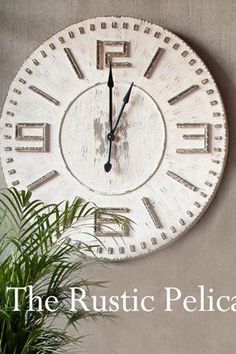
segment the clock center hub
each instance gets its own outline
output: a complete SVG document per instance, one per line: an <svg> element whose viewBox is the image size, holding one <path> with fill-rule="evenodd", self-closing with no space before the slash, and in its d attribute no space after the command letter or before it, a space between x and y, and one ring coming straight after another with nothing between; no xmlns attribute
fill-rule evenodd
<svg viewBox="0 0 236 354"><path fill-rule="evenodd" d="M111 162L112 168L108 174L104 170L104 165L107 160L110 141L108 137L110 132L109 117L108 86L102 83L90 87L75 98L67 109L63 118L60 130L60 146L62 155L67 168L74 178L94 192L106 195L117 195L127 193L139 188L149 180L159 167L163 157L166 143L166 130L162 114L156 102L148 93L139 87L134 85L130 100L122 116L112 140ZM113 96L113 128L122 105L122 100L131 83L116 83Z"/></svg>

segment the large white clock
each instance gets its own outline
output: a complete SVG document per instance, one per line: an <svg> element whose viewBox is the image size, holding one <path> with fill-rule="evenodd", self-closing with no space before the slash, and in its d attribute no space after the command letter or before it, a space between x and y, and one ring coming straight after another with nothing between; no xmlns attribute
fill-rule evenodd
<svg viewBox="0 0 236 354"><path fill-rule="evenodd" d="M98 205L128 217L134 221L133 228L118 229L113 225L106 224L107 220L94 220L94 234L103 241L94 253L99 257L110 260L121 260L149 253L167 245L188 230L205 211L213 197L221 179L227 152L227 130L225 114L220 94L210 73L201 60L189 46L177 36L157 25L139 19L127 17L98 17L77 23L61 31L39 46L21 67L10 87L2 113L1 126L1 160L7 185L23 189L31 189L34 196L48 202L58 202L79 196ZM76 236L91 244L98 241L91 235Z"/></svg>

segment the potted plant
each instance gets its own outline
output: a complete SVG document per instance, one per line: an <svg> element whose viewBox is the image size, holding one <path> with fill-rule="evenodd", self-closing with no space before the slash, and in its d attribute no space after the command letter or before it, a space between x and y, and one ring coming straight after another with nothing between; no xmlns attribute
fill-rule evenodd
<svg viewBox="0 0 236 354"><path fill-rule="evenodd" d="M0 232L1 236L0 245L0 353L5 354L44 354L54 353L79 343L81 338L80 333L75 338L68 334L68 328L72 326L77 329L77 324L88 318L96 318L104 315L104 313L78 308L75 312L71 312L69 296L71 287L76 287L88 290L90 286L104 286L104 282L91 281L82 277L82 269L91 262L84 253L93 252L93 247L80 242L75 245L65 241L65 232L73 226L90 219L102 210L93 205L77 198L71 203L45 205L41 200L32 200L31 191L18 191L14 189L4 190L0 193ZM40 296L43 301L50 296L55 296L59 301L59 310L50 312L45 306L41 311L29 311L29 294L25 291L19 292L19 311L14 311L15 301L14 291L8 291L13 287L26 287L33 286L35 295ZM61 329L56 327L56 321L59 316L64 317L65 328ZM127 222L124 218L114 217L118 223ZM89 292L87 292L87 299L89 302Z"/></svg>

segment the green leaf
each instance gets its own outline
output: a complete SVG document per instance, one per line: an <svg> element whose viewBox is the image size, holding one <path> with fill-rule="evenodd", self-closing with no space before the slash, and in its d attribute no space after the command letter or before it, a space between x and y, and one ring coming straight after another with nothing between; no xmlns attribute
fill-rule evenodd
<svg viewBox="0 0 236 354"><path fill-rule="evenodd" d="M63 241L65 231L72 229L79 223L81 233L84 225L98 213L103 211L94 204L86 202L77 196L72 203L66 201L62 203L48 205L39 200L32 200L32 193L28 191L18 191L14 188L0 192L0 326L0 353L9 354L41 354L58 353L62 350L66 351L68 347L77 348L82 339L78 325L89 319L95 319L109 315L98 312L78 310L75 314L70 312L70 287L84 287L87 291L88 302L94 287L103 287L107 285L104 281L84 279L82 275L83 269L92 263L85 255L85 251L93 253L94 246L81 242L73 246ZM50 295L56 296L59 300L59 312L50 312L44 306L42 312L34 311L28 312L29 297L27 292L21 291L19 297L19 303L20 311L14 311L14 292L6 292L6 287L24 287L32 284L35 295L40 296L44 300ZM111 218L120 225L126 224L129 220L116 215L108 214ZM59 317L64 318L65 328L56 328L55 321ZM76 337L71 337L68 331L72 325L78 332ZM99 267L103 262L93 261ZM99 245L101 240L97 239Z"/></svg>

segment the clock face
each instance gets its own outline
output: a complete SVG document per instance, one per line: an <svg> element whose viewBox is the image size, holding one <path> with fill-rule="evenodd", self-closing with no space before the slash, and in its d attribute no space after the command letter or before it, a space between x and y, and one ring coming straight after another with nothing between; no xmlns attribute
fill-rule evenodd
<svg viewBox="0 0 236 354"><path fill-rule="evenodd" d="M112 260L121 260L147 254L169 244L189 229L205 211L213 197L221 179L227 152L227 129L224 109L219 92L213 79L206 67L193 50L174 34L146 21L128 17L100 17L77 23L56 34L37 48L22 66L12 83L3 109L1 123L1 159L7 185L23 189L31 189L35 198L39 198L47 202L58 202L79 196L111 211L128 217L134 221L133 227L120 229L108 219L97 219L92 221L92 235L75 233L74 240L82 240L90 244L98 243L97 237L103 242L94 250L97 257ZM110 90L108 86L111 72L113 76L112 104L110 109ZM103 168L106 163L110 166L108 172ZM113 126L111 132L110 112Z"/></svg>

